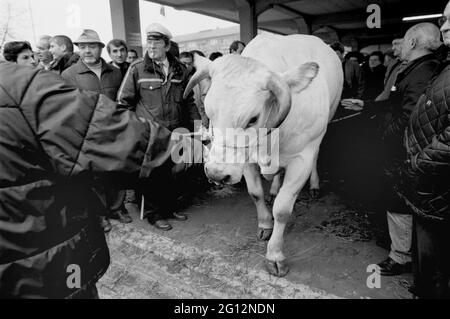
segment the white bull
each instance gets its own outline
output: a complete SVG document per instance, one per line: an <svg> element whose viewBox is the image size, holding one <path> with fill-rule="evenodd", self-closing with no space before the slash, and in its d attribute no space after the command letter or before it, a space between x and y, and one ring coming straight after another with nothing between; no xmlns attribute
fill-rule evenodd
<svg viewBox="0 0 450 319"><path fill-rule="evenodd" d="M248 191L256 205L258 216L258 237L263 240L269 239L266 258L269 273L278 276L284 276L289 270L282 251L284 231L297 197L308 178L311 176L311 188L318 189L319 183L316 167L318 152L329 121L333 116L340 99L343 82L343 76L341 63L334 51L317 37L304 35L279 36L275 35L259 35L248 44L242 55L227 55L210 63L196 57L197 72L191 79L186 89L186 93L201 80L210 77L211 85L204 102L206 114L210 119L213 134L212 147L205 164L205 172L210 179L216 182L230 184L238 183L244 175L247 185ZM233 134L244 134L248 131L262 128L272 129L273 135L279 133L279 144L274 144L266 155L260 155L256 147L263 136L259 136L253 143L241 143L224 133L228 129L232 129ZM275 177L270 193L276 194L273 206L273 217L266 205L260 172L269 180ZM274 154L280 156L275 171L267 169L273 167ZM284 168L285 176L281 185L279 170ZM233 161L229 158L238 158L244 161ZM249 163L256 158L257 164Z"/></svg>

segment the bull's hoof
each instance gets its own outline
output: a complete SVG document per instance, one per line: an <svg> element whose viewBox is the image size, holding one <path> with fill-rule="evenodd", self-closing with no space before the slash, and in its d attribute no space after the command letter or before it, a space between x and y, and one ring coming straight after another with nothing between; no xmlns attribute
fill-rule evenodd
<svg viewBox="0 0 450 319"><path fill-rule="evenodd" d="M309 193L311 198L314 200L318 199L320 196L320 190L318 189L310 189Z"/></svg>
<svg viewBox="0 0 450 319"><path fill-rule="evenodd" d="M265 265L266 264L267 269L270 274L279 277L283 277L289 272L289 268L287 265L286 261L271 261L266 259Z"/></svg>
<svg viewBox="0 0 450 319"><path fill-rule="evenodd" d="M273 229L270 229L258 228L258 232L257 236L259 240L264 241L268 241L270 238L272 234Z"/></svg>

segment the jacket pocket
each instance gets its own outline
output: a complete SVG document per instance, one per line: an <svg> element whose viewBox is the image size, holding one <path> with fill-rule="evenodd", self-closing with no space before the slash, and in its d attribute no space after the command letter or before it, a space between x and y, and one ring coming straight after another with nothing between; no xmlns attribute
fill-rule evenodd
<svg viewBox="0 0 450 319"><path fill-rule="evenodd" d="M159 119L162 115L162 106L163 102L162 95L163 94L162 89L163 89L162 84L162 80L158 79L150 79L152 80L144 81L140 82L141 107L144 107L146 111L150 112L152 116Z"/></svg>
<svg viewBox="0 0 450 319"><path fill-rule="evenodd" d="M183 95L184 91L183 87L182 82L181 80L173 79L171 81L171 96L173 97L173 101L176 103L181 103L183 100Z"/></svg>

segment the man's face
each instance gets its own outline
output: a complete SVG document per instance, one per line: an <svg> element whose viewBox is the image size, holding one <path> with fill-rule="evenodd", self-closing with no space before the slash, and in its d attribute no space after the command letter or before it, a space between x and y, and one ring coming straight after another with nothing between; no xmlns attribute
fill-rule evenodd
<svg viewBox="0 0 450 319"><path fill-rule="evenodd" d="M95 43L85 43L87 44L82 43L84 44L79 44L79 50L80 58L81 56L83 62L87 64L97 64L100 60L101 55L102 51L102 47L99 44Z"/></svg>
<svg viewBox="0 0 450 319"><path fill-rule="evenodd" d="M138 57L135 52L131 51L129 51L127 57L126 61L131 64L132 63L138 59Z"/></svg>
<svg viewBox="0 0 450 319"><path fill-rule="evenodd" d="M34 55L32 51L28 49L19 53L17 59L16 63L19 65L32 66L36 66L36 63L34 59Z"/></svg>
<svg viewBox="0 0 450 319"><path fill-rule="evenodd" d="M350 61L354 63L358 63L358 58L356 57L350 57L349 60Z"/></svg>
<svg viewBox="0 0 450 319"><path fill-rule="evenodd" d="M170 46L165 44L167 43L162 39L157 39L159 40L147 40L148 50L148 54L151 59L159 62L160 61L164 61L166 58L166 54L169 50Z"/></svg>
<svg viewBox="0 0 450 319"><path fill-rule="evenodd" d="M383 62L381 62L379 57L374 55L375 56L370 56L369 59L369 66L370 68L374 68L381 64Z"/></svg>
<svg viewBox="0 0 450 319"><path fill-rule="evenodd" d="M36 50L36 56L38 61L42 61L47 62L51 61L53 57L50 51L49 52L50 44L48 40L41 40L37 43Z"/></svg>
<svg viewBox="0 0 450 319"><path fill-rule="evenodd" d="M180 62L185 65L189 73L190 71L191 73L193 66L193 62L191 58L189 57L182 57L181 59L180 57Z"/></svg>
<svg viewBox="0 0 450 319"><path fill-rule="evenodd" d="M401 57L401 52L402 48L403 40L397 39L393 41L392 44L393 53L395 57Z"/></svg>
<svg viewBox="0 0 450 319"><path fill-rule="evenodd" d="M112 45L109 46L110 50L109 55L112 60L115 64L120 65L124 63L126 61L127 57L127 52L126 48L122 45L119 46L119 47Z"/></svg>
<svg viewBox="0 0 450 319"><path fill-rule="evenodd" d="M402 43L400 59L403 61L409 61L409 60L411 53L411 52L414 48L414 39L410 37L408 33L406 34L405 35L404 40Z"/></svg>
<svg viewBox="0 0 450 319"><path fill-rule="evenodd" d="M238 54L240 55L244 49L245 47L240 43L239 42L237 51L232 52L232 54Z"/></svg>
<svg viewBox="0 0 450 319"><path fill-rule="evenodd" d="M450 19L450 1L446 6L444 10L443 17L444 22L441 26L440 30L442 34L443 41L446 46L450 46L450 21L447 19Z"/></svg>
<svg viewBox="0 0 450 319"><path fill-rule="evenodd" d="M66 46L63 44L64 45L60 45L55 41L51 41L50 44L50 48L49 50L52 55L54 60L57 60L64 56L66 50Z"/></svg>
<svg viewBox="0 0 450 319"><path fill-rule="evenodd" d="M391 63L392 59L393 60L395 59L388 55L385 55L384 61L384 65L387 66Z"/></svg>

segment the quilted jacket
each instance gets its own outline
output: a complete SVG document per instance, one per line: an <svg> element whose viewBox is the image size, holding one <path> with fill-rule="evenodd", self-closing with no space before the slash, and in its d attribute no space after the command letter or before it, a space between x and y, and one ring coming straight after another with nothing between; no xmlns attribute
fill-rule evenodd
<svg viewBox="0 0 450 319"><path fill-rule="evenodd" d="M119 181L131 181L148 177L153 168L162 164L171 155L168 151L171 146L170 131L151 121L136 118L134 113L119 107L110 99L97 93L81 91L65 83L61 77L53 73L0 61L0 298L56 298L75 297L84 289L96 283L109 266L109 254L104 235L98 224L96 214L104 209L89 184L96 178L105 174ZM80 270L80 285L67 285L73 264Z"/></svg>
<svg viewBox="0 0 450 319"><path fill-rule="evenodd" d="M426 91L419 100L411 116L407 130L405 142L409 158L411 179L409 184L412 185L413 190L406 196L414 211L423 217L434 219L450 219L450 101L450 64L446 63Z"/></svg>

